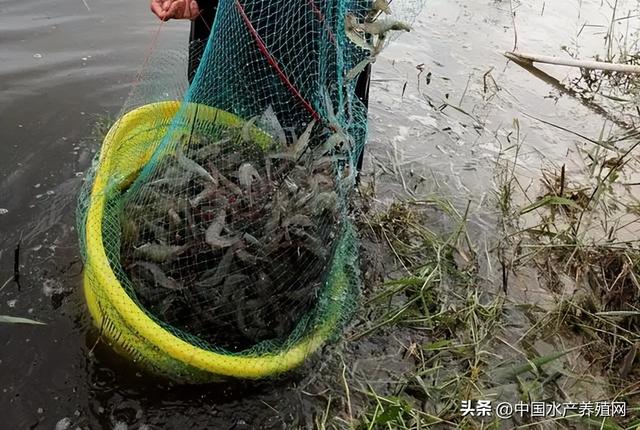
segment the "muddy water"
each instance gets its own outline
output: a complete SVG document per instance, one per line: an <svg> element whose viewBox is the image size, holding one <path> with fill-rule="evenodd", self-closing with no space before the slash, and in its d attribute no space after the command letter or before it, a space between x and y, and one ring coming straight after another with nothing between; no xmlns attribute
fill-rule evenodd
<svg viewBox="0 0 640 430"><path fill-rule="evenodd" d="M371 116L373 157L389 151L395 158L400 151L405 164L415 161L433 170L449 185L468 194L480 196L485 194L497 153L510 145L505 138L513 130L513 119L520 121L520 138L524 143L520 161L535 168L541 159L558 162L568 157L566 153L585 143L575 136L531 118L535 117L596 139L607 119L595 113L593 105L608 107L605 99L595 99L592 106L570 96L503 57L503 53L514 48L514 34L508 1L472 2L433 0L417 21L415 33L404 36L389 49L378 63ZM553 2L541 1L514 2L518 51L569 58L569 51L584 59L607 54L605 37L612 17L612 10L598 1L579 1ZM614 32L628 37L612 44L614 55L620 48L631 47L638 28L637 20L623 18L637 14L637 2L618 2ZM567 84L580 75L574 68L540 65L540 69L561 84ZM510 135L511 144L515 142L515 135Z"/></svg>
<svg viewBox="0 0 640 430"><path fill-rule="evenodd" d="M539 73L535 74L506 59L502 53L516 49L521 52L565 58L620 58L622 52L638 52L638 1L618 1L616 10L599 1L513 1L515 17L512 21L509 1L476 2L432 0L417 20L415 31L399 39L377 61L373 87L368 169L396 179L378 181L381 195L388 200L416 187L417 197L437 193L449 196L462 212L470 204L472 229L480 249L492 241L496 219L495 206L487 204L494 195L497 160L514 160L517 143L518 176L534 200L540 191L540 168L558 168L566 163L567 178L580 179L586 170L585 150L597 157L614 155L594 152L598 147L576 134L595 140L623 134L625 125L639 123L633 103L623 122L612 120L622 112L621 104L587 92L580 98L567 88L584 88L584 83L573 85L580 77L579 69L537 63ZM636 222L626 233L627 238L637 238L638 227ZM622 140L616 144L625 149L633 144L633 140ZM609 32L616 35L613 41L606 37ZM602 90L604 94L616 95L615 91ZM637 182L633 175L626 182Z"/></svg>
<svg viewBox="0 0 640 430"><path fill-rule="evenodd" d="M21 285L10 281L0 293L0 313L28 317L45 322L46 326L0 325L0 406L3 429L52 429L58 423L84 428L149 428L177 429L287 427L308 424L317 407L298 388L308 386L321 360L315 360L304 371L285 380L261 384L189 388L173 387L145 378L95 342L80 291L80 262L74 228L75 195L98 144L90 132L100 115L118 116L159 24L149 15L146 2L81 0L48 2L5 0L0 5L0 249L0 285L13 274L15 245L20 241ZM455 201L463 202L470 198L479 208L490 193L495 160L512 127L513 117L521 118L522 158L534 168L542 158L561 160L583 142L568 133L523 116L531 115L595 137L605 121L594 110L505 60L500 53L513 47L513 33L508 1L431 0L415 24L416 30L398 40L377 62L371 98L371 130L368 170L393 170L393 163L416 171L405 183L424 175L422 187L447 190ZM612 12L598 0L544 1L536 0L517 5L516 20L520 50L560 56L562 44L584 57L605 52L603 37ZM186 23L168 23L160 28L160 46L168 52L161 76L181 73L180 55L173 52L187 39ZM492 235L494 219L489 211L477 210L478 241ZM562 82L575 76L574 71L552 66L543 69ZM184 89L179 85L170 88L167 97ZM636 5L629 0L624 11ZM418 64L425 69L418 77Z"/></svg>

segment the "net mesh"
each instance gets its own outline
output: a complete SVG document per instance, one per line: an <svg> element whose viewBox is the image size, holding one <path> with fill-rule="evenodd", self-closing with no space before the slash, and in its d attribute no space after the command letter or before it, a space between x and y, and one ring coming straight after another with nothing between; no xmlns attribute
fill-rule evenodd
<svg viewBox="0 0 640 430"><path fill-rule="evenodd" d="M374 58L394 31L407 29L406 24L386 19L386 2L342 0L221 0L201 62L190 86L184 85L185 72L170 73L177 81L172 85L153 58L123 110L137 112L134 121L129 113L113 127L87 177L78 208L80 238L87 269L85 291L113 337L130 339L116 341L128 354L165 373L170 372L158 357L169 348L149 346L145 352L140 339L152 332L148 322L137 328L135 318L123 310L131 302L148 319L179 340L199 349L232 356L278 355L311 338L327 339L338 334L354 308L358 294L357 239L351 223L349 201L356 182L356 164L363 150L367 135L366 108L355 95L356 75ZM416 15L420 1L394 1L394 19ZM186 50L164 50L161 57L186 66Z"/></svg>

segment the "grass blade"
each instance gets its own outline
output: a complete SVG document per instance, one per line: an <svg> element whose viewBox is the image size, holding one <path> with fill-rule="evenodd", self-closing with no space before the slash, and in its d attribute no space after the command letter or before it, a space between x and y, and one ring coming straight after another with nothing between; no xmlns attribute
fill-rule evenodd
<svg viewBox="0 0 640 430"><path fill-rule="evenodd" d="M26 318L9 316L5 315L0 315L0 323L21 324L42 325L46 325L45 323L38 321Z"/></svg>
<svg viewBox="0 0 640 430"><path fill-rule="evenodd" d="M520 214L523 215L541 207L550 205L565 206L569 206L580 210L584 209L574 201L570 199L562 197L554 196L546 196L542 198L520 210Z"/></svg>
<svg viewBox="0 0 640 430"><path fill-rule="evenodd" d="M577 349L576 347L568 350L555 353L544 356L537 357L521 365L507 368L498 369L496 373L501 376L508 378L514 377L533 370L550 363Z"/></svg>

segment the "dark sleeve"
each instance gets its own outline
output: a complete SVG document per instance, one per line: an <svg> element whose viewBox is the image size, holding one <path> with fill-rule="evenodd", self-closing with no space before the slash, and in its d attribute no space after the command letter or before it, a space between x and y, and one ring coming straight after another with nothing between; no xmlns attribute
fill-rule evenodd
<svg viewBox="0 0 640 430"><path fill-rule="evenodd" d="M198 67L212 28L218 4L218 0L197 0L201 15L191 22L191 27L189 43L189 54L188 77L190 83Z"/></svg>

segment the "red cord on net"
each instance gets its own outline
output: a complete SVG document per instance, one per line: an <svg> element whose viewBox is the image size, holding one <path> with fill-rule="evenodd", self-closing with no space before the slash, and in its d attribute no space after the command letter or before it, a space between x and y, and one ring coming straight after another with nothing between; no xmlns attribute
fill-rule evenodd
<svg viewBox="0 0 640 430"><path fill-rule="evenodd" d="M325 20L323 15L321 11L317 6L314 1L315 0L308 0L308 2L312 10L315 14L316 15L319 22L323 24ZM337 45L335 37L333 33L330 28L326 28L329 37L331 41L334 45Z"/></svg>
<svg viewBox="0 0 640 430"><path fill-rule="evenodd" d="M277 74L283 83L292 94L302 103L304 107L312 116L317 122L322 122L322 118L320 116L311 105L302 95L296 87L292 83L279 65L277 61L269 51L264 42L252 24L239 0L235 0L235 4L238 11L250 33L254 39L260 51Z"/></svg>

